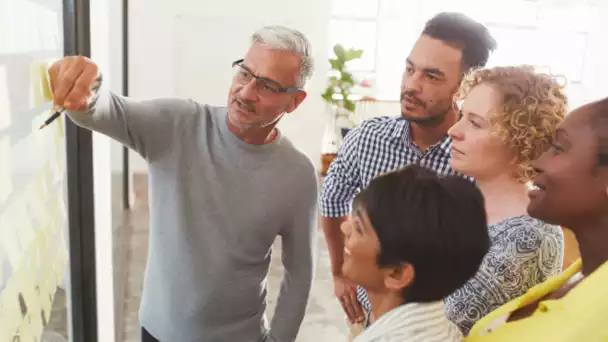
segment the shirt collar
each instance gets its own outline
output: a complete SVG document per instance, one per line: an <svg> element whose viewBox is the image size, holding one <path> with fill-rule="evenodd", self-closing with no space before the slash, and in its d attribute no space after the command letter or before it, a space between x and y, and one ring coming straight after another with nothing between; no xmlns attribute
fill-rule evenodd
<svg viewBox="0 0 608 342"><path fill-rule="evenodd" d="M402 338L408 336L414 337L418 334L425 331L429 326L437 327L438 321L442 320L446 331L458 334L458 329L445 315L443 300L429 303L409 303L400 306L383 315L360 335L355 341L360 342L371 341L381 337L387 338L387 341L391 341L390 336ZM424 323L428 321L428 326Z"/></svg>
<svg viewBox="0 0 608 342"><path fill-rule="evenodd" d="M411 141L410 126L411 126L410 122L406 120L401 117L397 119L396 125L391 135L391 139L402 139L409 146L413 145L412 139ZM445 153L449 155L451 153L452 139L446 134L442 140L430 147L432 148L437 147L441 149Z"/></svg>

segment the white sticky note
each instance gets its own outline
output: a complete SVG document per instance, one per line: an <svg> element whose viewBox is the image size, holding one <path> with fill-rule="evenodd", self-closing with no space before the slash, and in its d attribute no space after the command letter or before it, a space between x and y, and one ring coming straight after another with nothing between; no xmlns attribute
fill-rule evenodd
<svg viewBox="0 0 608 342"><path fill-rule="evenodd" d="M12 165L10 143L8 136L0 137L0 204L4 203L9 197L13 190L11 175L12 169Z"/></svg>

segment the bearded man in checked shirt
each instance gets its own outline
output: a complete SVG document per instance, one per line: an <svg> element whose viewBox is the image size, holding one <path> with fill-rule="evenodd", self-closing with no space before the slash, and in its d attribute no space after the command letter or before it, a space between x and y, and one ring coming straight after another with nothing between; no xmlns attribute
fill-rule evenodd
<svg viewBox="0 0 608 342"><path fill-rule="evenodd" d="M323 228L330 253L335 294L343 308L351 324L364 323L365 316L361 301L367 306L367 297L361 288L357 294L357 286L342 275L344 240L340 227L351 210L351 203L355 195L377 176L409 164L418 164L433 170L442 175L455 174L449 165L451 141L447 134L448 129L458 121L459 114L453 99L463 75L472 69L485 66L491 53L496 47L496 42L485 26L459 13L440 13L428 21L407 58L401 86L401 115L393 117L378 117L368 120L349 132L325 178L320 202Z"/></svg>

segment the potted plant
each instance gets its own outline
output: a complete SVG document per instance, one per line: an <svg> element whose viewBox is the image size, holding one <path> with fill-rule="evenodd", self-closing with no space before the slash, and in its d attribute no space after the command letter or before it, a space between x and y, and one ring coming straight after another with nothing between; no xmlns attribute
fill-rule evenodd
<svg viewBox="0 0 608 342"><path fill-rule="evenodd" d="M353 90L357 84L352 73L346 69L346 64L351 61L361 58L363 51L358 49L346 49L340 44L336 44L333 49L335 57L329 59L331 67L330 74L327 87L321 96L330 106L330 111L337 124L343 123L341 128L349 129L357 124L352 117L355 110L355 106Z"/></svg>
<svg viewBox="0 0 608 342"><path fill-rule="evenodd" d="M356 49L346 49L340 44L336 44L333 49L335 57L329 59L331 67L328 79L328 83L327 87L321 96L328 104L330 115L323 138L322 147L322 167L321 174L325 175L329 166L335 157L341 140L352 127L356 124L353 118L355 107L352 90L357 84L352 73L346 70L348 62L361 58L363 51ZM340 127L340 135L337 134L338 126Z"/></svg>

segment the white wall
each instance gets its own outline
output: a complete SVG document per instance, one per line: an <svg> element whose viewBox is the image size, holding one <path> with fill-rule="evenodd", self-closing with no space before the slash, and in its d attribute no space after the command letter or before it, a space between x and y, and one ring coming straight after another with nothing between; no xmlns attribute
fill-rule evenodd
<svg viewBox="0 0 608 342"><path fill-rule="evenodd" d="M600 21L598 29L595 33L591 35L587 43L590 51L586 57L585 64L585 78L589 81L585 89L584 103L608 97L608 86L606 82L608 78L608 52L608 46L606 43L606 38L608 35L608 20L604 19L608 17L608 1L598 1L600 14Z"/></svg>
<svg viewBox="0 0 608 342"><path fill-rule="evenodd" d="M324 90L327 67L327 36L330 0L293 1L271 0L226 0L222 1L202 0L132 0L130 14L130 95L136 98L145 99L170 96L189 97L202 102L221 105L225 104L232 73L230 66L231 62L243 55L247 51L249 34L262 25L271 24L282 24L301 30L311 42L315 60L316 71L308 86L308 97L298 110L286 117L280 125L284 133L319 166L321 140L325 122L325 105L319 94ZM132 152L131 165L135 171L146 171L146 164Z"/></svg>

